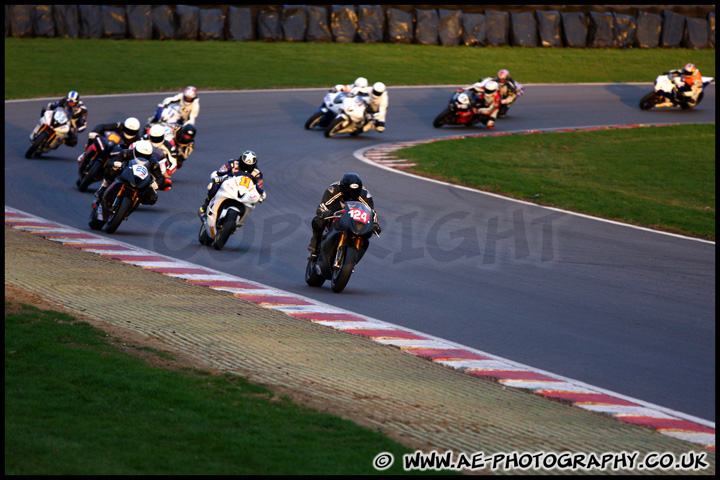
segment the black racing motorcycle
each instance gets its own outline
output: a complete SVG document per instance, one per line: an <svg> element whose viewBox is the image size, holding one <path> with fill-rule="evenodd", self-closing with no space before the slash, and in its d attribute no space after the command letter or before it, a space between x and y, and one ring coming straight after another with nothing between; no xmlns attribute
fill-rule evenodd
<svg viewBox="0 0 720 480"><path fill-rule="evenodd" d="M91 184L102 180L109 160L113 154L119 154L122 150L120 136L116 133L111 131L101 135L96 136L84 152L78 159L79 161L77 186L80 192L86 191Z"/></svg>
<svg viewBox="0 0 720 480"><path fill-rule="evenodd" d="M116 231L120 224L124 220L141 204L153 205L157 200L157 194L152 185L156 183L149 169L149 161L140 159L133 159L111 185L107 188L102 196L93 205L89 225L92 229L99 230L104 226L107 233L112 233Z"/></svg>
<svg viewBox="0 0 720 480"><path fill-rule="evenodd" d="M323 234L317 254L311 255L308 260L305 275L305 280L308 285L319 288L326 280L330 280L331 288L335 293L340 293L346 286L355 267L362 257L367 247L367 242L373 231L373 211L363 203L355 201L347 201L344 209L327 218L332 221Z"/></svg>

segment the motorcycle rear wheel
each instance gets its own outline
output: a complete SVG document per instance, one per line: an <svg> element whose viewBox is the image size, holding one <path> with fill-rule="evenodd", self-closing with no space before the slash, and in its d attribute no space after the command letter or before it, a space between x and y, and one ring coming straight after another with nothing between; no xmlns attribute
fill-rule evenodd
<svg viewBox="0 0 720 480"><path fill-rule="evenodd" d="M214 248L217 250L221 250L225 245L230 236L236 230L238 211L230 209L226 215L222 224L217 232L214 242Z"/></svg>
<svg viewBox="0 0 720 480"><path fill-rule="evenodd" d="M312 287L320 287L325 282L325 278L319 275L316 270L317 257L312 258L308 260L306 268L305 276L305 280L308 285Z"/></svg>
<svg viewBox="0 0 720 480"><path fill-rule="evenodd" d="M47 130L40 133L35 139L32 143L30 147L25 154L25 158L29 159L35 156L37 151L45 144L50 135L50 134Z"/></svg>
<svg viewBox="0 0 720 480"><path fill-rule="evenodd" d="M654 107L658 102L657 94L653 91L644 96L641 100L638 107L642 110L648 110Z"/></svg>
<svg viewBox="0 0 720 480"><path fill-rule="evenodd" d="M123 197L119 206L116 211L109 216L105 230L108 233L114 233L117 229L121 223L129 214L132 208L133 204L132 199L128 197Z"/></svg>
<svg viewBox="0 0 720 480"><path fill-rule="evenodd" d="M331 281L331 289L336 293L342 292L346 286L349 280L358 259L358 251L353 247L348 246L343 248L342 257L340 263L340 267L336 269L333 269Z"/></svg>
<svg viewBox="0 0 720 480"><path fill-rule="evenodd" d="M341 116L335 118L325 130L324 135L329 138L333 136L338 133L341 129L345 127L346 120Z"/></svg>
<svg viewBox="0 0 720 480"><path fill-rule="evenodd" d="M436 128L439 128L446 124L450 123L453 114L448 107L437 116L433 122L433 126Z"/></svg>
<svg viewBox="0 0 720 480"><path fill-rule="evenodd" d="M90 185L99 179L103 166L99 161L93 163L90 168L87 174L83 177L78 186L79 192L85 192Z"/></svg>
<svg viewBox="0 0 720 480"><path fill-rule="evenodd" d="M314 127L319 125L320 121L324 115L324 113L322 112L316 112L306 121L305 125L305 129L309 130L314 128Z"/></svg>

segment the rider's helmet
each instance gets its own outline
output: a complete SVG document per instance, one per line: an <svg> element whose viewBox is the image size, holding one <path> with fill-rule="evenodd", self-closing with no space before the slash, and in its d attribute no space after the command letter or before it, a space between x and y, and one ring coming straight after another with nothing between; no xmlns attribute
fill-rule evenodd
<svg viewBox="0 0 720 480"><path fill-rule="evenodd" d="M346 173L342 178L339 184L341 193L342 193L346 200L357 200L362 192L363 186L362 181L357 173Z"/></svg>
<svg viewBox="0 0 720 480"><path fill-rule="evenodd" d="M152 143L148 140L140 140L134 143L133 154L135 159L150 160L152 157L153 151L153 147Z"/></svg>
<svg viewBox="0 0 720 480"><path fill-rule="evenodd" d="M372 90L372 96L376 98L378 98L386 91L386 87L384 83L380 82L377 82L373 85Z"/></svg>
<svg viewBox="0 0 720 480"><path fill-rule="evenodd" d="M498 81L500 84L507 82L507 81L510 76L510 72L506 69L503 69L499 70L497 75Z"/></svg>
<svg viewBox="0 0 720 480"><path fill-rule="evenodd" d="M134 117L129 117L124 121L123 126L123 135L126 139L130 140L137 136L140 129L140 123L138 119Z"/></svg>
<svg viewBox="0 0 720 480"><path fill-rule="evenodd" d="M154 124L149 130L148 133L148 138L153 145L158 147L163 144L165 137L165 128L158 124Z"/></svg>
<svg viewBox="0 0 720 480"><path fill-rule="evenodd" d="M498 83L494 81L488 81L484 86L484 91L486 95L493 95L498 89Z"/></svg>
<svg viewBox="0 0 720 480"><path fill-rule="evenodd" d="M178 144L184 145L191 144L194 140L196 133L196 128L193 124L187 123L177 130L176 135L176 140Z"/></svg>
<svg viewBox="0 0 720 480"><path fill-rule="evenodd" d="M481 93L483 90L484 85L481 81L474 83L470 88L470 90L472 90L477 93Z"/></svg>
<svg viewBox="0 0 720 480"><path fill-rule="evenodd" d="M368 85L368 80L364 77L359 77L354 81L354 86L360 88L366 88Z"/></svg>
<svg viewBox="0 0 720 480"><path fill-rule="evenodd" d="M240 156L237 161L238 169L248 173L252 172L257 166L258 158L255 152L249 150L245 150Z"/></svg>
<svg viewBox="0 0 720 480"><path fill-rule="evenodd" d="M682 73L686 76L691 76L697 71L697 67L693 64L691 63L687 63L684 67Z"/></svg>
<svg viewBox="0 0 720 480"><path fill-rule="evenodd" d="M184 89L182 100L184 106L192 103L197 97L197 91L196 87L190 86L189 86Z"/></svg>
<svg viewBox="0 0 720 480"><path fill-rule="evenodd" d="M77 91L71 91L67 94L66 99L66 105L72 108L73 108L78 105L80 99L79 94Z"/></svg>

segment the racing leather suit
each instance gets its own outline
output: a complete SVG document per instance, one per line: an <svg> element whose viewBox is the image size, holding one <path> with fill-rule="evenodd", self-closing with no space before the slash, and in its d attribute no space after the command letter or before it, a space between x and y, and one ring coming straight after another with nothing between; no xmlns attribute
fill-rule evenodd
<svg viewBox="0 0 720 480"><path fill-rule="evenodd" d="M692 75L686 75L683 73L683 69L675 69L668 72L668 73L673 75L682 77L683 83L678 89L681 95L686 97L689 104L694 105L697 103L700 94L703 90L703 85L702 76L698 68Z"/></svg>

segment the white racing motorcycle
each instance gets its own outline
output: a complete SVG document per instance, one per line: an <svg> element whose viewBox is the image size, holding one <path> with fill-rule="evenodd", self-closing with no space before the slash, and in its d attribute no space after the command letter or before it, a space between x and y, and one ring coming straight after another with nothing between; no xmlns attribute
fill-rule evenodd
<svg viewBox="0 0 720 480"><path fill-rule="evenodd" d="M53 110L47 110L44 112L40 122L40 126L34 134L31 141L31 145L24 156L29 159L35 156L39 156L59 147L63 142L70 130L70 118L66 110L63 107L59 106Z"/></svg>
<svg viewBox="0 0 720 480"><path fill-rule="evenodd" d="M318 127L325 129L335 117L339 114L343 104L343 100L348 94L342 90L337 92L329 92L325 95L323 103L318 109L305 123L305 128L309 130Z"/></svg>
<svg viewBox="0 0 720 480"><path fill-rule="evenodd" d="M203 245L209 245L214 242L215 249L220 250L224 247L230 235L242 226L250 211L254 209L256 204L263 201L262 197L252 179L247 175L227 177L223 182L215 195L208 204L206 214L201 217L202 223L198 238L199 242Z"/></svg>
<svg viewBox="0 0 720 480"><path fill-rule="evenodd" d="M704 89L713 81L713 77L702 77L703 86L703 90L698 97L697 102L693 103L687 95L679 89L683 84L682 77L671 74L666 72L656 78L653 91L645 95L640 102L638 107L642 110L648 110L653 108L672 107L679 107L683 109L689 109L699 104L704 95Z"/></svg>
<svg viewBox="0 0 720 480"><path fill-rule="evenodd" d="M337 134L345 133L349 133L354 136L363 132L363 128L367 122L366 118L366 113L368 106L364 95L347 95L343 100L341 109L337 115L327 127L324 132L325 137L331 137Z"/></svg>

